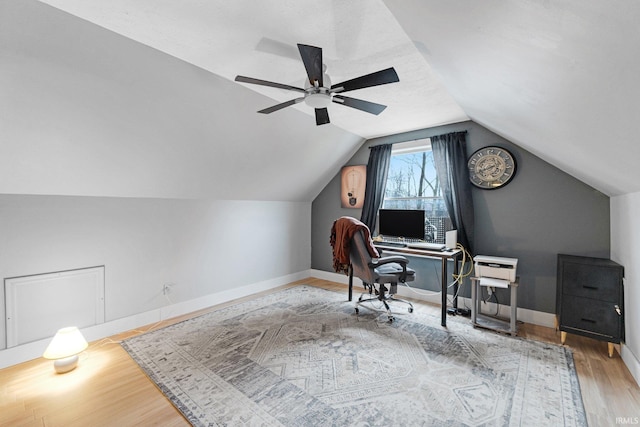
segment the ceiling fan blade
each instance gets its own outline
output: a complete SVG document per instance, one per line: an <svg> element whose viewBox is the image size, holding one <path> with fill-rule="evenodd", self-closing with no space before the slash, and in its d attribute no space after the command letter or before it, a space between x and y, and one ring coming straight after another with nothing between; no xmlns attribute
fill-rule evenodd
<svg viewBox="0 0 640 427"><path fill-rule="evenodd" d="M319 86L323 87L323 73L322 52L322 48L301 44L297 44L298 48L308 76L310 84L314 86L314 82L317 81Z"/></svg>
<svg viewBox="0 0 640 427"><path fill-rule="evenodd" d="M316 123L317 125L321 125L330 123L328 112L328 108L316 108L315 111L316 119Z"/></svg>
<svg viewBox="0 0 640 427"><path fill-rule="evenodd" d="M273 39L266 37L262 37L256 45L255 50L262 52L280 56L296 61L300 60L300 55L298 50L292 44L286 43Z"/></svg>
<svg viewBox="0 0 640 427"><path fill-rule="evenodd" d="M332 101L336 103L351 107L357 109L376 115L380 114L387 106L363 100L338 95L334 95Z"/></svg>
<svg viewBox="0 0 640 427"><path fill-rule="evenodd" d="M240 82L253 84L272 87L288 90L296 91L304 93L305 91L304 89L284 84L272 82L244 76L239 75L235 77L235 81Z"/></svg>
<svg viewBox="0 0 640 427"><path fill-rule="evenodd" d="M365 75L340 83L332 85L330 90L333 92L343 92L380 85L397 82L399 82L398 76L394 68L392 67L387 69Z"/></svg>
<svg viewBox="0 0 640 427"><path fill-rule="evenodd" d="M281 103L265 109L258 111L258 113L266 114L270 114L271 113L300 102L304 100L304 97L300 97L302 98L298 98Z"/></svg>

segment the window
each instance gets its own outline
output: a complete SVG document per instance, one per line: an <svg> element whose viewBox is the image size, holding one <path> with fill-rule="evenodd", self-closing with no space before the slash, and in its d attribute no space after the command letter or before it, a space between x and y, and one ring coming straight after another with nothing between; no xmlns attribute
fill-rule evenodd
<svg viewBox="0 0 640 427"><path fill-rule="evenodd" d="M383 204L384 209L425 209L425 240L444 244L445 232L452 228L442 195L439 181L437 176L429 138L405 143L394 144L391 157Z"/></svg>

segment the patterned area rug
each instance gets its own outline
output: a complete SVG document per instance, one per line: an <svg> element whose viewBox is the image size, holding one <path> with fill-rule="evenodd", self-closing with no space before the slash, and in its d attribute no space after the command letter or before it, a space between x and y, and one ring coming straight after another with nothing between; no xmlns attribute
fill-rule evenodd
<svg viewBox="0 0 640 427"><path fill-rule="evenodd" d="M262 426L508 426L584 426L586 419L571 352L564 347L509 337L471 327L468 319L451 318L446 329L439 325L439 318L421 312L418 306L413 314L398 315L392 324L384 314L362 308L356 316L353 304L345 301L345 295L309 286L299 286L225 308L127 340L121 344L193 426Z"/></svg>

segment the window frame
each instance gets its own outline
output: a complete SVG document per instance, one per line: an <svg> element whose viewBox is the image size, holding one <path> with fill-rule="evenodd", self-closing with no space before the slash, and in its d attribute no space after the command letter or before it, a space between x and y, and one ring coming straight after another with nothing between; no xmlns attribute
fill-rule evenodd
<svg viewBox="0 0 640 427"><path fill-rule="evenodd" d="M393 202L412 201L416 201L415 206L423 205L425 210L425 217L427 221L425 224L425 240L440 243L444 243L445 237L445 232L452 228L449 216L446 212L446 208L444 198L441 193L441 188L438 188L440 196L425 196L387 197L387 188L391 177L388 174L383 198L382 209L402 209L397 207L398 203ZM399 143L395 143L392 148L391 157L406 154L421 153L427 151L432 151L430 138L425 138ZM444 209L446 216L431 216L427 208L435 203L440 206L439 210ZM392 202L395 206L389 206L388 202ZM417 202L422 200L422 204ZM435 170L435 164L433 168Z"/></svg>

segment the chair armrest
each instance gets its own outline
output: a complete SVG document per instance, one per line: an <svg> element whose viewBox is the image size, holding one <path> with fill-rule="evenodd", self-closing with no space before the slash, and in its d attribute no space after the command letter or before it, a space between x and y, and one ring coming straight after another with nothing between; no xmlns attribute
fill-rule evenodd
<svg viewBox="0 0 640 427"><path fill-rule="evenodd" d="M394 256L389 256L377 259L376 262L370 262L369 265L372 269L383 265L391 263L395 263L399 264L402 268L402 272L400 275L399 280L404 283L406 281L407 273L407 267L406 267L409 262L408 258L398 255L392 255Z"/></svg>
<svg viewBox="0 0 640 427"><path fill-rule="evenodd" d="M374 260L374 261L370 262L370 267L375 267L386 264L391 263L398 263L402 265L404 269L409 262L408 258L398 255L394 255L392 256L388 256Z"/></svg>

